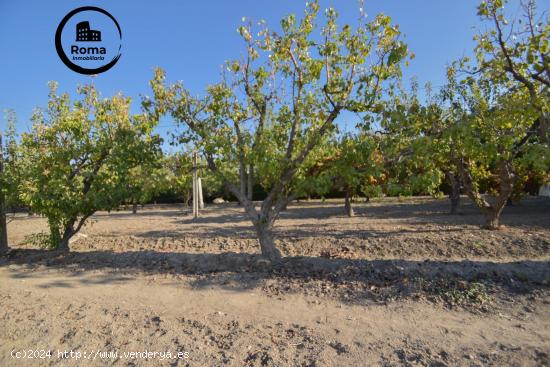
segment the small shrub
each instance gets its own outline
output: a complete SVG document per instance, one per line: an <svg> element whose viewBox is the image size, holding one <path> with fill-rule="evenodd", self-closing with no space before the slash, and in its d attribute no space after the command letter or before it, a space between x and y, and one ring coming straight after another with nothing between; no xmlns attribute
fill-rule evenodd
<svg viewBox="0 0 550 367"><path fill-rule="evenodd" d="M415 288L437 298L450 306L475 306L480 307L490 302L491 298L488 293L486 284L479 282L470 282L465 280L461 280L453 278L428 279L422 278L416 278L414 281Z"/></svg>
<svg viewBox="0 0 550 367"><path fill-rule="evenodd" d="M36 247L43 249L54 249L54 245L49 234L45 232L41 232L39 233L35 233L25 236L23 243L24 245Z"/></svg>

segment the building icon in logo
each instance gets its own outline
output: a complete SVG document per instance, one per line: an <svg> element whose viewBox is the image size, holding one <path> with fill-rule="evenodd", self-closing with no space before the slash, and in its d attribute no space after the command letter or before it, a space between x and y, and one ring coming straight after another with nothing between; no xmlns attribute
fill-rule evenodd
<svg viewBox="0 0 550 367"><path fill-rule="evenodd" d="M79 23L76 25L76 41L101 41L101 32L96 30L92 30L90 29L90 25L88 21L84 21Z"/></svg>

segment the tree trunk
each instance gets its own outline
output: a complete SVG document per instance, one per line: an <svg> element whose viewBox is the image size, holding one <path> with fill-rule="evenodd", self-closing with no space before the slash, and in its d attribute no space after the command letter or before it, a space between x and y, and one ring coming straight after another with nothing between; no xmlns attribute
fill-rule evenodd
<svg viewBox="0 0 550 367"><path fill-rule="evenodd" d="M0 190L0 254L4 253L8 251L7 225L5 207L5 198L4 194ZM3 152L2 137L0 134L0 179L4 173L3 162Z"/></svg>
<svg viewBox="0 0 550 367"><path fill-rule="evenodd" d="M541 114L539 118L540 119L539 130L539 135L541 142L547 145L550 143L548 137L548 131L550 127L550 120L541 110Z"/></svg>
<svg viewBox="0 0 550 367"><path fill-rule="evenodd" d="M493 206L494 214L486 218L486 229L500 229L500 219L502 212L508 201L512 196L516 179L516 175L513 166L510 162L504 161L500 165L499 169L500 187L500 191L495 204Z"/></svg>
<svg viewBox="0 0 550 367"><path fill-rule="evenodd" d="M70 223L69 223L65 229L63 235L60 240L57 250L61 252L68 252L70 251L69 242L72 237L75 233L74 228L74 221Z"/></svg>
<svg viewBox="0 0 550 367"><path fill-rule="evenodd" d="M241 160L239 165L240 189L240 193L242 197L246 197L246 177L245 166L242 160Z"/></svg>
<svg viewBox="0 0 550 367"><path fill-rule="evenodd" d="M190 190L186 190L185 195L185 204L188 208L190 205L191 198L192 194L191 196L191 192Z"/></svg>
<svg viewBox="0 0 550 367"><path fill-rule="evenodd" d="M61 252L70 252L69 242L70 238L71 237L67 237L63 236L57 248L58 251Z"/></svg>
<svg viewBox="0 0 550 367"><path fill-rule="evenodd" d="M446 176L451 190L449 194L449 198L451 203L450 213L454 215L458 213L458 209L460 204L460 181L454 173L450 172L446 172Z"/></svg>
<svg viewBox="0 0 550 367"><path fill-rule="evenodd" d="M50 240L55 247L53 248L60 252L70 252L69 242L73 235L78 232L79 227L75 232L74 226L77 218L72 219L66 224L62 236L60 230L60 229L57 223L53 222L49 222L50 232Z"/></svg>
<svg viewBox="0 0 550 367"><path fill-rule="evenodd" d="M500 218L501 210L500 212L496 210L492 210L485 213L485 223L484 228L490 230L498 230L500 227Z"/></svg>
<svg viewBox="0 0 550 367"><path fill-rule="evenodd" d="M253 196L254 176L254 168L252 164L249 165L247 180L248 189L247 196L248 200L253 201Z"/></svg>
<svg viewBox="0 0 550 367"><path fill-rule="evenodd" d="M354 216L354 212L352 206L351 200L352 196L350 191L348 190L346 190L345 203L345 210L346 214L348 217L352 217Z"/></svg>
<svg viewBox="0 0 550 367"><path fill-rule="evenodd" d="M7 252L9 248L8 246L7 229L7 223L5 209L4 198L2 194L0 192L0 254Z"/></svg>
<svg viewBox="0 0 550 367"><path fill-rule="evenodd" d="M490 230L498 230L500 227L500 218L504 208L513 190L513 183L509 183L509 187L505 187L501 182L501 191L497 199L495 204L490 207L490 209L484 211L485 219L485 223L484 228Z"/></svg>
<svg viewBox="0 0 550 367"><path fill-rule="evenodd" d="M454 215L457 214L458 214L458 209L460 205L460 194L456 195L450 195L450 199L451 205L450 214Z"/></svg>
<svg viewBox="0 0 550 367"><path fill-rule="evenodd" d="M462 161L459 168L466 192L473 202L475 203L485 216L485 223L483 228L491 230L496 230L500 228L500 217L507 201L512 196L516 176L513 171L513 167L511 163L507 161L501 161L499 164L499 177L500 181L499 194L494 204L492 205L480 194L473 182L472 176L467 165Z"/></svg>
<svg viewBox="0 0 550 367"><path fill-rule="evenodd" d="M5 207L3 202L3 198L0 197L0 254L7 252L9 248L8 246L7 229L7 224L5 211Z"/></svg>
<svg viewBox="0 0 550 367"><path fill-rule="evenodd" d="M266 223L261 220L255 223L255 227L258 237L260 245L262 256L267 258L273 263L280 262L281 258L281 253L276 247L273 235L272 229L272 225Z"/></svg>
<svg viewBox="0 0 550 367"><path fill-rule="evenodd" d="M137 214L138 206L138 204L134 202L132 205L132 212L133 214Z"/></svg>
<svg viewBox="0 0 550 367"><path fill-rule="evenodd" d="M277 219L282 207L294 197L283 196L278 198L274 204L272 195L267 197L262 203L260 211L258 211L253 201L249 200L246 195L242 193L242 179L240 187L225 179L224 185L239 201L252 223L256 231L260 246L262 257L266 258L272 263L279 263L282 257L280 252L277 248L274 241L272 228L275 221ZM208 160L210 166L213 166L212 160Z"/></svg>

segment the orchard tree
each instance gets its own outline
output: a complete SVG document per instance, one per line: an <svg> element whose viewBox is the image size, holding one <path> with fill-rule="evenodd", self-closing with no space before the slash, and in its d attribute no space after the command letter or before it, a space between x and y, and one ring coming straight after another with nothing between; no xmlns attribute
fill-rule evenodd
<svg viewBox="0 0 550 367"><path fill-rule="evenodd" d="M512 195L521 173L529 170L547 173L550 168L550 148L536 140L532 140L532 121L540 116L538 110L529 104L530 96L527 90L514 88L514 82L509 80L507 84L497 83L488 74L476 78L468 77L458 82L451 81L450 95L453 121L447 133L456 150L455 163L458 168L465 191L482 212L485 217L485 228L494 230L500 228L500 216L506 204ZM490 181L495 183L489 190L489 197L481 192L482 181ZM451 68L450 73L452 78L453 72Z"/></svg>
<svg viewBox="0 0 550 367"><path fill-rule="evenodd" d="M132 203L132 213L136 215L138 203L142 205L150 201L153 197L166 190L170 184L170 178L168 169L163 164L163 158L159 149L157 155L146 162L130 169L128 173L128 184L127 189L128 195L127 202Z"/></svg>
<svg viewBox="0 0 550 367"><path fill-rule="evenodd" d="M189 205L192 195L192 172L193 166L191 154L181 153L175 153L165 157L164 164L168 172L168 191L173 193L182 198L186 205Z"/></svg>
<svg viewBox="0 0 550 367"><path fill-rule="evenodd" d="M549 44L550 26L544 13L538 14L535 0L521 1L522 16L510 21L506 18L505 10L506 0L487 0L480 3L477 15L490 23L490 29L476 36L477 45L475 49L476 64L470 64L468 59L461 60L451 68L451 89L459 84L453 80L456 68L474 76L463 80L461 98L466 102L461 105L452 97L455 91L451 90L446 91L458 121L451 135L451 143L468 142L467 148L463 148L461 157L453 157L460 174L460 178L468 194L486 216L485 228L498 229L500 215L511 196L520 189L528 171L533 175L547 176L547 152L550 142L549 118L550 102L550 67ZM481 195L479 186L483 178L497 183L493 193L496 198L492 204ZM480 133L477 138L471 134ZM474 86L477 81L480 85Z"/></svg>
<svg viewBox="0 0 550 367"><path fill-rule="evenodd" d="M16 151L17 147L15 126L16 122L16 116L14 111L8 110L6 113L7 128L5 132L0 132L0 254L5 253L8 249L7 223L8 224L6 211L7 207L14 207L17 203L17 189L18 171L16 167L17 160Z"/></svg>
<svg viewBox="0 0 550 367"><path fill-rule="evenodd" d="M383 105L380 121L385 135L382 146L388 178L385 183L385 188L389 195L411 195L419 193L433 195L439 194L443 177L456 177L454 165L452 161L453 148L442 134L445 128L445 112L436 96L431 96L431 86L426 86L427 94L426 101L422 102L418 97L418 84L413 81L410 93L402 88L392 91ZM451 214L457 211L460 185L455 180L451 186Z"/></svg>
<svg viewBox="0 0 550 367"><path fill-rule="evenodd" d="M379 149L379 137L373 134L361 132L354 135L350 134L346 134L340 137L336 142L336 150L334 155L334 159L331 163L328 173L334 180L334 185L344 192L345 196L345 201L344 208L346 215L350 217L354 216L352 201L353 197L361 193L368 197L375 196L379 196L381 192L381 187L380 182L383 177L384 160Z"/></svg>
<svg viewBox="0 0 550 367"><path fill-rule="evenodd" d="M144 115L133 115L129 113L131 99L118 95L112 98L101 98L93 86L79 87L80 99L71 103L68 93L57 95L57 83L51 83L47 111L37 110L34 115L32 131L21 136L21 168L20 197L33 212L47 217L50 231L48 246L64 251L69 251L69 239L82 228L88 218L97 211L115 209L130 197L128 190L131 170L146 164L158 156L160 139L151 133L155 124Z"/></svg>
<svg viewBox="0 0 550 367"><path fill-rule="evenodd" d="M257 32L249 22L238 29L245 42L245 55L242 60L227 62L227 73L222 82L208 87L206 96L197 99L180 83L165 85L165 72L158 68L151 83L154 93L154 101L145 99L144 104L155 116L170 114L185 130L182 139L194 142L212 171L222 179L226 187L241 203L253 224L259 240L262 255L272 261L278 261L281 256L275 245L272 230L282 208L297 195L292 191L294 179L312 152L325 138L334 132L337 118L345 109L360 114L370 112L389 82L400 76L402 61L408 57L408 49L401 39L400 29L386 15L380 14L368 22L363 17L356 28L349 25L339 26L337 11L331 8L326 9L324 20L318 16L320 8L317 0L307 4L304 16L299 20L292 14L282 19L280 32L272 31L261 21ZM259 210L244 192L244 167L252 166L255 177L259 175L267 164L270 172L277 172L278 181L271 187Z"/></svg>
<svg viewBox="0 0 550 367"><path fill-rule="evenodd" d="M515 82L528 96L525 102L535 111L532 123L524 139L530 139L537 134L540 142L550 146L550 26L548 14L544 12L538 12L536 0L521 0L522 15L510 21L506 17L505 10L506 0L488 0L481 2L478 8L478 15L492 26L489 30L476 36L477 46L475 50L477 65L466 68L470 72L477 73L481 72L486 74L495 81L501 81L508 79Z"/></svg>

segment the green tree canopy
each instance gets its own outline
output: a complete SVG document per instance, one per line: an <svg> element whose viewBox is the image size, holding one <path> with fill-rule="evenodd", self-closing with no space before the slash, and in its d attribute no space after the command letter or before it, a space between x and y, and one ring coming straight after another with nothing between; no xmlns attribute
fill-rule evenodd
<svg viewBox="0 0 550 367"><path fill-rule="evenodd" d="M57 83L51 83L48 106L45 111L37 110L34 115L32 131L22 135L19 168L21 172L20 191L21 200L34 212L45 216L48 220L50 231L49 246L63 250L68 250L69 239L80 230L88 218L97 210L110 210L116 208L128 198L132 170L156 159L159 155L160 139L151 133L155 123L143 114L134 116L129 113L131 99L118 95L112 98L101 98L93 86L87 85L78 89L81 99L71 102L67 93L57 95Z"/></svg>

